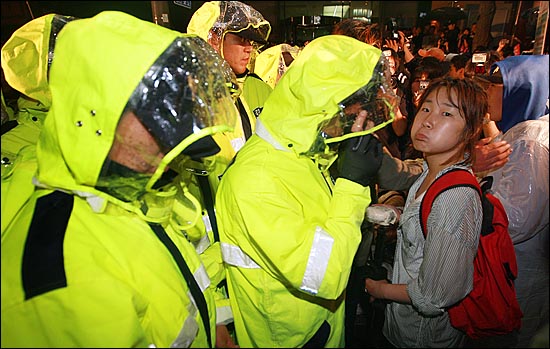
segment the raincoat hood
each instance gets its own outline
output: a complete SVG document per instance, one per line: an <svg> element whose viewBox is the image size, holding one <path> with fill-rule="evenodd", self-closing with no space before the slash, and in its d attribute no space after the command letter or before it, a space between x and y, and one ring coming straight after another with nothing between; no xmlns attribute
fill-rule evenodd
<svg viewBox="0 0 550 349"><path fill-rule="evenodd" d="M48 79L49 69L53 58L56 36L66 23L75 19L75 17L65 16L54 14L49 14L32 20L16 30L2 48L1 53L1 63L6 79L10 86L28 97L38 101L46 108L51 107L51 95L48 84Z"/></svg>
<svg viewBox="0 0 550 349"><path fill-rule="evenodd" d="M207 93L199 94L206 86L215 86L220 89L212 92L222 105L233 108L233 102L225 85L225 77L221 67L222 61L217 53L205 42L194 35L185 35L118 11L105 11L93 17L68 23L57 39L56 58L52 65L50 79L53 102L37 146L38 168L37 180L41 186L63 189L78 193L83 192L109 198L95 188L115 138L118 124L125 110L131 109L161 146L166 147L168 162L190 143L189 139L202 131L212 114L228 115L227 125L234 125L234 114L208 110L213 101L205 99ZM167 163L161 163L152 178L163 173ZM182 134L176 135L172 129L180 130ZM199 78L212 79L203 83ZM202 124L193 118L202 118Z"/></svg>
<svg viewBox="0 0 550 349"><path fill-rule="evenodd" d="M306 153L317 139L321 125L326 124L341 111L341 102L374 80L378 81L387 92L391 91L389 84L390 79L386 61L380 49L343 35L326 35L313 40L304 48L281 78L266 102L259 120L271 135L282 147L299 154Z"/></svg>
<svg viewBox="0 0 550 349"><path fill-rule="evenodd" d="M496 124L502 132L505 132L518 123L527 120L535 120L549 112L546 104L549 97L549 55L521 55L519 56L511 56L504 59L493 64L492 71L498 66L502 75L504 88L502 106L502 119Z"/></svg>
<svg viewBox="0 0 550 349"><path fill-rule="evenodd" d="M294 46L285 43L276 45L266 49L259 53L254 62L254 73L261 77L264 81L274 88L280 78L290 65L285 63L284 54L287 54L291 56L293 60L297 57L301 50L300 46Z"/></svg>
<svg viewBox="0 0 550 349"><path fill-rule="evenodd" d="M231 32L261 44L266 44L271 30L271 26L258 11L246 4L238 1L211 1L203 4L193 15L187 27L187 32L198 35L206 41L210 41L213 32L220 38L222 43L224 37L227 32ZM214 48L220 52L222 52L219 46Z"/></svg>

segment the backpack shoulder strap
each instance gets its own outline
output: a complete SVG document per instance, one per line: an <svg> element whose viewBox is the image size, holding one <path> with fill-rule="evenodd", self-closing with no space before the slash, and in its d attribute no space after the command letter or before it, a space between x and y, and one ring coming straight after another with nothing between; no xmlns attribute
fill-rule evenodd
<svg viewBox="0 0 550 349"><path fill-rule="evenodd" d="M490 191L493 183L493 176L488 176L483 178L480 182L481 189L483 194L482 198L483 212L483 218L481 236L485 236L494 232L495 230L495 226L502 226L506 232L509 224L506 211L500 200Z"/></svg>
<svg viewBox="0 0 550 349"><path fill-rule="evenodd" d="M434 201L437 196L446 190L461 186L467 186L475 188L481 196L481 190L476 178L467 170L456 168L445 173L436 179L428 188L421 202L420 209L420 220L422 231L425 238L427 235L427 219Z"/></svg>

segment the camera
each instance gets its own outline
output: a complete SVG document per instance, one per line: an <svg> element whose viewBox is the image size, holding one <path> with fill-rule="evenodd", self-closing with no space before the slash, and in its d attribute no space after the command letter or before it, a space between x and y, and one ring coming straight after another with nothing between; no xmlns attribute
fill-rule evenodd
<svg viewBox="0 0 550 349"><path fill-rule="evenodd" d="M484 53L474 53L472 56L472 60L471 58L472 63L485 63L487 60L487 53L483 52Z"/></svg>
<svg viewBox="0 0 550 349"><path fill-rule="evenodd" d="M475 74L478 75L484 75L486 73L485 64L483 63L477 63L474 69Z"/></svg>
<svg viewBox="0 0 550 349"><path fill-rule="evenodd" d="M397 21L395 18L390 18L386 25L386 33L387 33L386 37L389 39L395 40L399 40L398 26Z"/></svg>
<svg viewBox="0 0 550 349"><path fill-rule="evenodd" d="M486 69L485 64L487 60L487 53L483 52L481 53L474 53L472 56L471 62L476 64L474 68L475 75L476 74L480 74L482 75L486 73Z"/></svg>

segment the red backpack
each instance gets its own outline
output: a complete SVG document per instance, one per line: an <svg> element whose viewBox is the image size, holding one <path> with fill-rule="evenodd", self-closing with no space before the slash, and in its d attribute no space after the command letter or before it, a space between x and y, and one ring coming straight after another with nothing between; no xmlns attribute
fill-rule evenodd
<svg viewBox="0 0 550 349"><path fill-rule="evenodd" d="M486 177L481 187L474 176L468 171L461 169L453 169L436 179L427 190L422 200L420 210L420 219L423 233L426 238L427 231L427 219L434 200L443 191L459 186L468 186L476 188L481 197L483 212L482 229L477 253L474 262L474 272L473 289L464 299L447 309L449 314L451 325L464 332L472 339L476 339L509 333L521 327L521 319L523 315L516 297L514 282L517 276L517 267L514 247L508 232L508 220L505 210L500 201L488 191L492 184L492 177Z"/></svg>

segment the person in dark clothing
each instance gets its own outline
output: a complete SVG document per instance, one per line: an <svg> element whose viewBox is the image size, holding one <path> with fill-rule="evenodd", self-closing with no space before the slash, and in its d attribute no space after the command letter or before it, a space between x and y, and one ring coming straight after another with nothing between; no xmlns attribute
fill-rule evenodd
<svg viewBox="0 0 550 349"><path fill-rule="evenodd" d="M456 23L449 21L445 35L448 45L447 50L448 48L448 53L457 53L459 52L458 47L458 39L460 32L456 27Z"/></svg>

